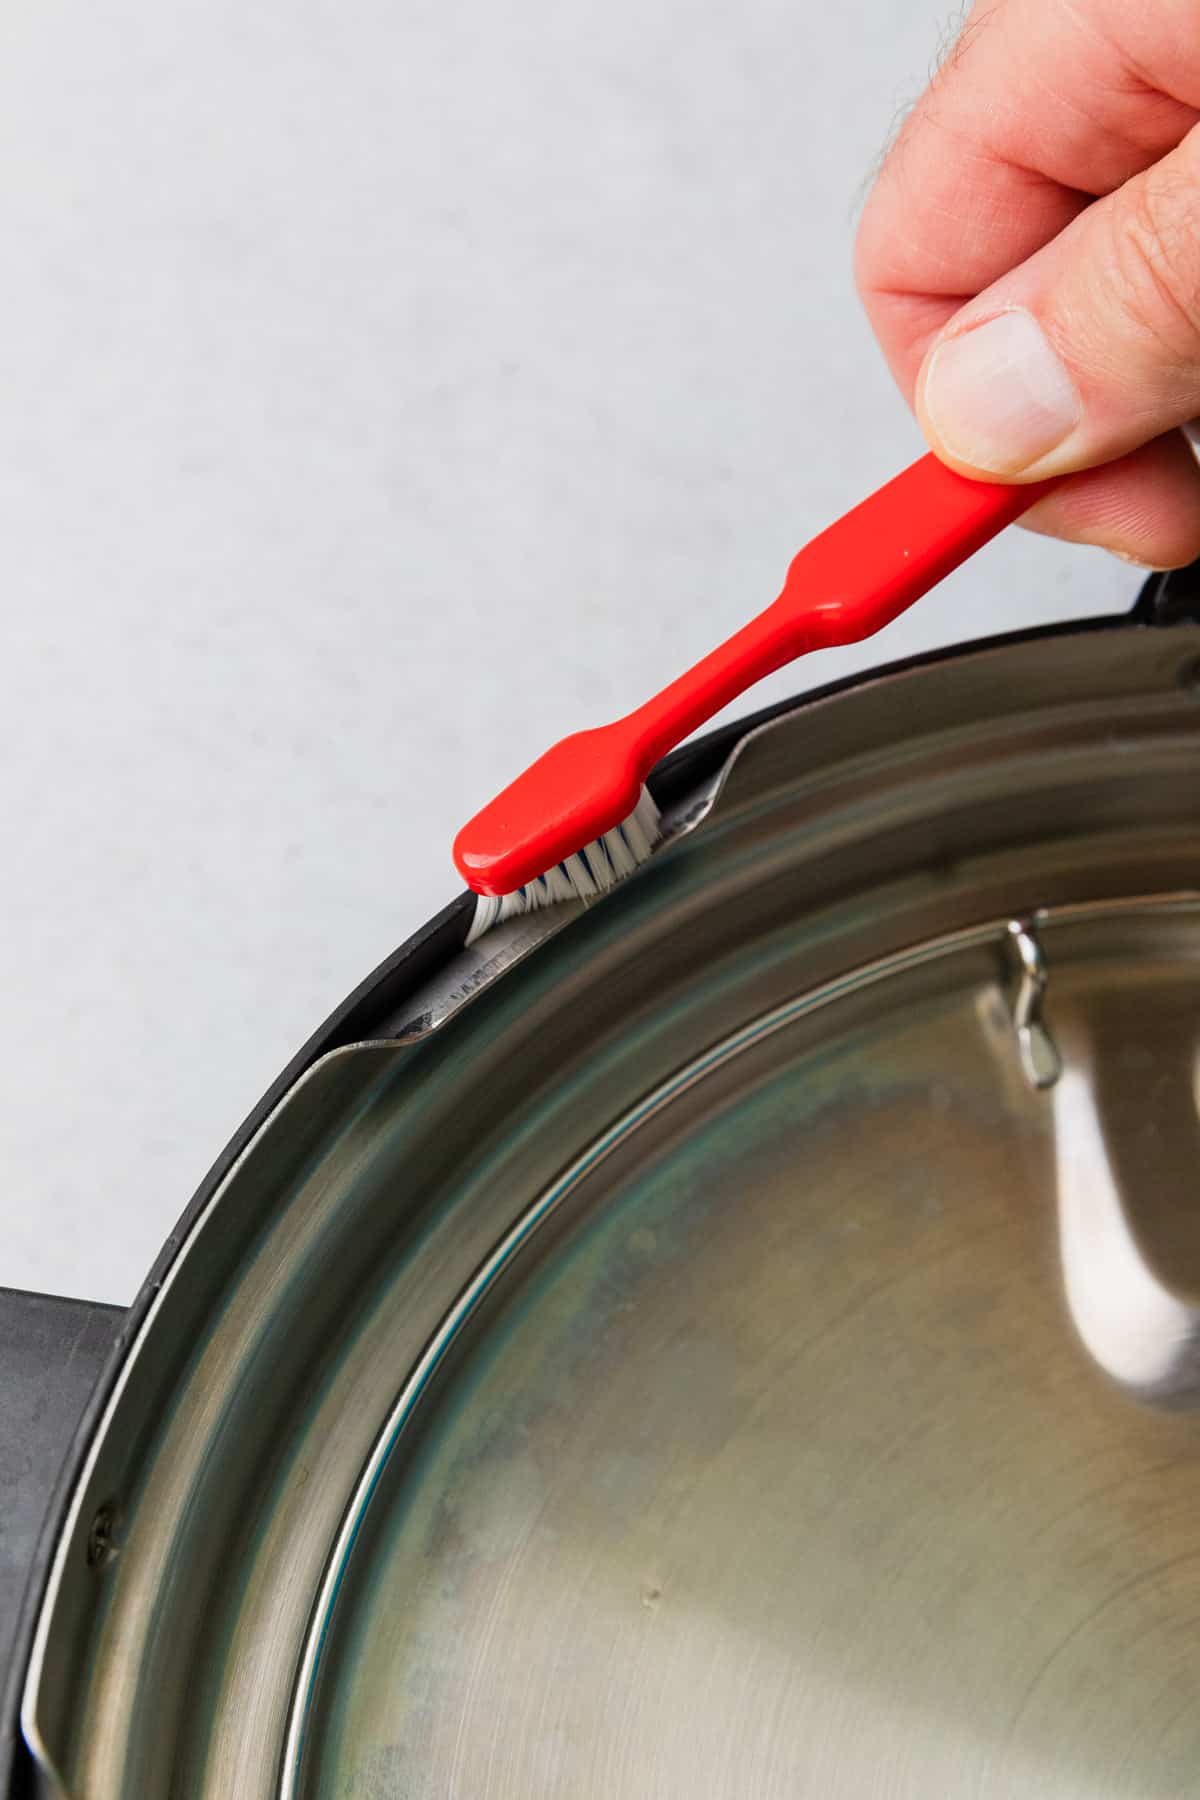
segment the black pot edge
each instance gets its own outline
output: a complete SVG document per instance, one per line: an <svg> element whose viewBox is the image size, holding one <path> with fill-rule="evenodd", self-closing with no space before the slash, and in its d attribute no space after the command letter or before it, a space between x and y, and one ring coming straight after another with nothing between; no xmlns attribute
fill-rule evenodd
<svg viewBox="0 0 1200 1800"><path fill-rule="evenodd" d="M465 941L474 899L464 891L377 967L318 1028L267 1091L210 1168L161 1249L139 1293L126 1312L105 1365L83 1411L50 1502L46 1522L27 1579L9 1675L0 1710L0 1792L10 1800L33 1800L32 1763L20 1733L20 1707L36 1624L56 1544L93 1435L103 1413L125 1356L191 1227L241 1152L304 1072L326 1053L349 1044L385 1038L403 998L424 983ZM1153 573L1143 586L1131 611L1004 633L923 653L858 673L769 706L680 747L658 765L648 784L662 804L716 772L740 737L798 708L833 698L869 680L885 678L1017 644L1132 627L1159 627L1200 619L1200 562L1183 570Z"/></svg>

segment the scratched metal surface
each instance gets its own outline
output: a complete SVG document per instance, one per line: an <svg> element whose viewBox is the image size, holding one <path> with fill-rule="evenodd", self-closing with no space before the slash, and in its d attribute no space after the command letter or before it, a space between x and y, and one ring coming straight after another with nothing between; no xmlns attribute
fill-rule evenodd
<svg viewBox="0 0 1200 1800"><path fill-rule="evenodd" d="M707 817L603 905L540 941L487 940L412 997L413 1032L335 1053L311 1070L232 1171L162 1287L101 1428L59 1551L22 1710L44 1795L97 1800L164 1794L216 1800L386 1800L401 1796L928 1800L934 1794L1073 1800L1156 1800L1193 1791L1200 1762L1200 1426L1200 1237L1194 1225L1200 942L1194 626L1005 647L893 676L788 716L742 744ZM1013 1027L1012 917L1026 920L1047 971L1041 1009L1062 1073L1042 1091L1027 1083Z"/></svg>

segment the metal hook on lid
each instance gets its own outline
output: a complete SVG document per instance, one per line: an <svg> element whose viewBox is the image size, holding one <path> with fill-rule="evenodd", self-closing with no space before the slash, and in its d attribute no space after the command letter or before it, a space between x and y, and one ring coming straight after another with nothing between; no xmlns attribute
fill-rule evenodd
<svg viewBox="0 0 1200 1800"><path fill-rule="evenodd" d="M1042 948L1029 922L1014 919L1008 922L1007 932L1016 952L1020 969L1019 985L1013 1008L1013 1022L1023 1074L1032 1087L1039 1090L1052 1087L1062 1073L1062 1058L1042 1019L1042 1005L1048 977Z"/></svg>

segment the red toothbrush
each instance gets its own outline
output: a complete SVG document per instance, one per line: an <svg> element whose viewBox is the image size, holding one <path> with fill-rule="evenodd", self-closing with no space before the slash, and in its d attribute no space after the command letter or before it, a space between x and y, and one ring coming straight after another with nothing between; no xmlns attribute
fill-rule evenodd
<svg viewBox="0 0 1200 1800"><path fill-rule="evenodd" d="M650 854L658 835L658 812L643 783L656 762L755 682L808 651L856 642L880 630L1039 499L1054 484L1004 485L969 481L927 454L813 539L794 557L778 599L715 650L636 710L610 724L570 735L551 748L462 828L454 844L454 860L467 885L480 897L469 942L501 918L571 898L592 898L625 876Z"/></svg>

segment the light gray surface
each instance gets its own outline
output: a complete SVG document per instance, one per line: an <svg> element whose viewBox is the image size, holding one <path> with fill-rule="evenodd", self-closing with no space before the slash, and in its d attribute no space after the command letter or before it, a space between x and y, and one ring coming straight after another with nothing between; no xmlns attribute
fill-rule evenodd
<svg viewBox="0 0 1200 1800"><path fill-rule="evenodd" d="M7 249L0 343L0 497L8 643L0 671L6 858L0 950L5 1005L1 1280L124 1301L214 1152L308 1031L365 971L455 890L447 846L461 817L560 731L622 710L773 596L791 551L920 448L858 311L848 271L854 202L896 110L921 88L944 10L928 0L859 0L835 9L751 0L696 9L671 0L443 4L154 7L136 0L93 12L55 0L12 21L0 74L0 182ZM1110 559L1013 533L870 647L823 657L767 686L774 694L941 641L1124 604L1137 579Z"/></svg>

